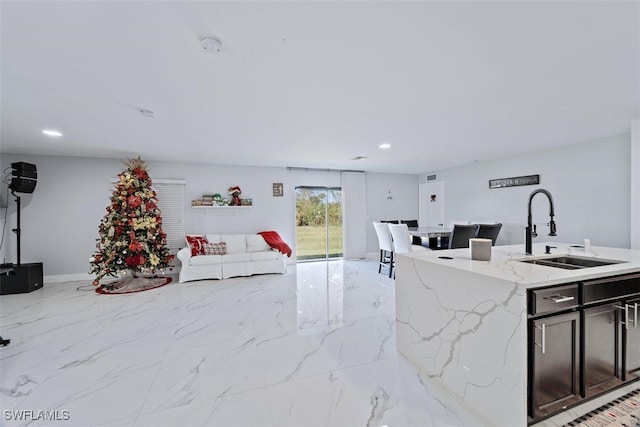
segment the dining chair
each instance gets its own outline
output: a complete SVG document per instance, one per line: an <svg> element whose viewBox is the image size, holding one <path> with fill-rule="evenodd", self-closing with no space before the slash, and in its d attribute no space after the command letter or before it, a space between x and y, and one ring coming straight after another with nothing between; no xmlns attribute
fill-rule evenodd
<svg viewBox="0 0 640 427"><path fill-rule="evenodd" d="M476 237L481 238L492 239L492 246L495 246L497 238L500 232L502 227L502 223L495 223L493 224L479 224L479 226Z"/></svg>
<svg viewBox="0 0 640 427"><path fill-rule="evenodd" d="M378 272L381 273L383 267L387 267L389 270L389 278L393 277L392 276L394 264L394 247L390 232L388 223L377 222L373 222L379 245L380 254L379 261L379 268Z"/></svg>
<svg viewBox="0 0 640 427"><path fill-rule="evenodd" d="M400 222L401 224L405 224L410 228L417 228L419 227L418 220L401 220Z"/></svg>
<svg viewBox="0 0 640 427"><path fill-rule="evenodd" d="M478 224L465 225L461 224L454 224L449 241L449 249L464 248L469 248L469 239L476 237L477 232L478 228Z"/></svg>
<svg viewBox="0 0 640 427"><path fill-rule="evenodd" d="M400 224L406 224L409 228L418 229L419 227L418 220L402 220L401 219ZM415 245L422 245L422 239L421 237L416 235L412 235L412 244Z"/></svg>
<svg viewBox="0 0 640 427"><path fill-rule="evenodd" d="M394 250L395 254L402 253L406 253L416 251L423 251L428 249L420 245L416 245L412 244L412 239L409 233L408 229L407 224L389 224L388 226L393 242Z"/></svg>

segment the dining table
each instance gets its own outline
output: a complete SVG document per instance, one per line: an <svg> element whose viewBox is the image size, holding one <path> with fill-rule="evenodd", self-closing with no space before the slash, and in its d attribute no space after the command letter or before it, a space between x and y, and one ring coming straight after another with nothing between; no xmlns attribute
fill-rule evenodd
<svg viewBox="0 0 640 427"><path fill-rule="evenodd" d="M423 246L424 246L424 238L428 239L428 247L433 250L437 250L448 249L449 243L449 239L451 235L451 230L443 227L409 227L409 233L412 237L412 239L420 239Z"/></svg>

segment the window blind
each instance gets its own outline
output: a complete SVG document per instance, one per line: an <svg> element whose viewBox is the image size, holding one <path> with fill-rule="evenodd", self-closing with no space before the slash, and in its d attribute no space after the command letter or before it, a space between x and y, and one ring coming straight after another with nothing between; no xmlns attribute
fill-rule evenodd
<svg viewBox="0 0 640 427"><path fill-rule="evenodd" d="M161 180L153 180L153 188L156 192L159 207L162 217L162 226L163 230L167 235L167 244L171 254L176 254L178 250L185 246L185 184L183 181Z"/></svg>

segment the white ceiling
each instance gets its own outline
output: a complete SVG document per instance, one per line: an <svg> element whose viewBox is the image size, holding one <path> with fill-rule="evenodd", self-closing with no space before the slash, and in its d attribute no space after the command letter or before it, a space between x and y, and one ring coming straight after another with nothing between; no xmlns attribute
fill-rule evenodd
<svg viewBox="0 0 640 427"><path fill-rule="evenodd" d="M640 117L640 3L636 1L569 2L351 1L168 2L114 1L1 1L1 22L1 153L72 155L123 159L141 154L144 160L365 170L380 172L419 173L627 132L631 121ZM209 54L200 47L201 37L217 37L225 44L221 54ZM41 134L42 128L58 128L65 136L55 140ZM155 111L156 119L142 117L140 108ZM393 145L387 152L377 148L383 141ZM350 160L358 155L368 157L361 161Z"/></svg>

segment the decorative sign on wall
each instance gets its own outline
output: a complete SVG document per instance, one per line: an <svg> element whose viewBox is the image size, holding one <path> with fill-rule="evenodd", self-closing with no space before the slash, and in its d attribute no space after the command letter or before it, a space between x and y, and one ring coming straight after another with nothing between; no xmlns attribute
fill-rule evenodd
<svg viewBox="0 0 640 427"><path fill-rule="evenodd" d="M489 180L489 188L500 188L516 186L533 185L539 184L539 175L530 175L528 176L515 177L509 178L497 179Z"/></svg>
<svg viewBox="0 0 640 427"><path fill-rule="evenodd" d="M276 197L283 197L283 183L273 183L273 196Z"/></svg>

